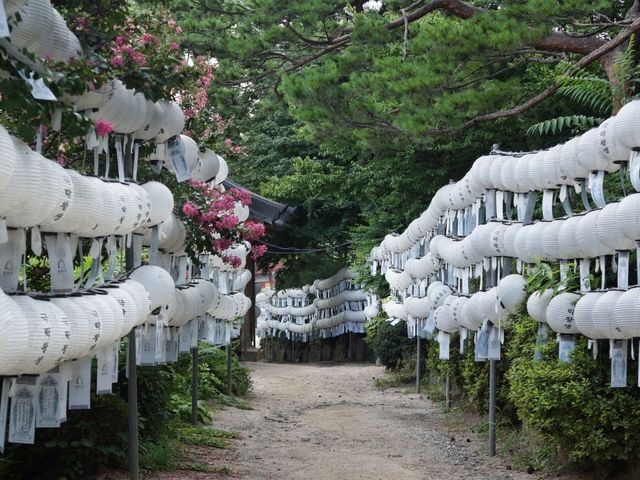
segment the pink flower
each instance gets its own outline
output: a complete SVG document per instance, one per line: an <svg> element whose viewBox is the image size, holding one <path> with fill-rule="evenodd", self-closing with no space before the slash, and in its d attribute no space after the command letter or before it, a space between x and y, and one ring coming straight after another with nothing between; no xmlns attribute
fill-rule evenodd
<svg viewBox="0 0 640 480"><path fill-rule="evenodd" d="M237 188L233 188L228 191L236 198L236 199L242 203L242 205L247 206L251 204L252 200L251 201L252 196L251 192L247 190Z"/></svg>
<svg viewBox="0 0 640 480"><path fill-rule="evenodd" d="M182 211L183 209L183 213L189 217L195 217L199 215L200 213L198 207L188 200L183 206Z"/></svg>
<svg viewBox="0 0 640 480"><path fill-rule="evenodd" d="M112 66L117 67L123 67L124 65L124 59L121 54L120 56L119 54L112 57L111 62Z"/></svg>
<svg viewBox="0 0 640 480"><path fill-rule="evenodd" d="M62 165L63 167L66 163L67 159L63 156L58 156L56 160L58 164Z"/></svg>
<svg viewBox="0 0 640 480"><path fill-rule="evenodd" d="M121 47L122 46L126 43L127 43L128 39L126 36L117 36L115 40L116 45Z"/></svg>
<svg viewBox="0 0 640 480"><path fill-rule="evenodd" d="M251 258L255 259L256 260L264 255L267 251L267 246L262 244L255 244L257 245L252 245L251 254Z"/></svg>
<svg viewBox="0 0 640 480"><path fill-rule="evenodd" d="M167 22L170 27L174 27L176 24L175 20L171 19L169 20L167 21L169 22Z"/></svg>
<svg viewBox="0 0 640 480"><path fill-rule="evenodd" d="M142 41L145 45L148 44L153 43L155 37L150 34L146 33L142 35Z"/></svg>
<svg viewBox="0 0 640 480"><path fill-rule="evenodd" d="M177 26L175 29L175 30L177 34L181 34L183 30L182 29L180 26Z"/></svg>
<svg viewBox="0 0 640 480"><path fill-rule="evenodd" d="M232 241L228 239L224 238L220 238L222 239L215 239L211 242L214 249L218 251L224 251L231 247L232 243Z"/></svg>
<svg viewBox="0 0 640 480"><path fill-rule="evenodd" d="M104 136L112 132L113 132L113 127L112 122L100 118L95 122L95 126L96 134L99 136Z"/></svg>
<svg viewBox="0 0 640 480"><path fill-rule="evenodd" d="M256 222L250 221L246 221L244 224L246 231L245 237L249 240L256 240L263 237L265 234L265 228L264 224Z"/></svg>
<svg viewBox="0 0 640 480"><path fill-rule="evenodd" d="M186 120L188 120L194 117L195 115L195 110L192 108L191 107L184 109L183 112L185 119Z"/></svg>
<svg viewBox="0 0 640 480"><path fill-rule="evenodd" d="M235 256L223 256L222 258L224 262L228 264L233 268L237 268L241 266L242 262L242 261L239 257Z"/></svg>
<svg viewBox="0 0 640 480"><path fill-rule="evenodd" d="M230 229L234 228L239 224L239 220L237 216L235 215L228 215L226 216L225 216L218 222L216 226L220 229Z"/></svg>
<svg viewBox="0 0 640 480"><path fill-rule="evenodd" d="M178 43L176 42L172 42L170 45L170 49L173 50L178 50L180 47Z"/></svg>

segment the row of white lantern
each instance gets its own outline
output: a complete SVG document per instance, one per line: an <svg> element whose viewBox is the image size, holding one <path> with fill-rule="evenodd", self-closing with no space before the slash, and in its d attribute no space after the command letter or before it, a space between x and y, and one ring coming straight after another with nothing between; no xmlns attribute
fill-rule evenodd
<svg viewBox="0 0 640 480"><path fill-rule="evenodd" d="M64 361L84 357L109 346L136 326L144 323L151 310L149 293L141 283L131 279L121 283L108 285L104 288L67 296L40 297L21 294L10 297L0 291L0 325L4 325L7 333L0 343L0 375L37 374L44 373Z"/></svg>
<svg viewBox="0 0 640 480"><path fill-rule="evenodd" d="M49 0L6 0L3 5L11 30L10 41L19 49L27 49L33 52L38 58L49 58L54 61L67 62L79 58L82 54L82 49L79 40L68 28L64 20Z"/></svg>
<svg viewBox="0 0 640 480"><path fill-rule="evenodd" d="M430 243L430 254L456 267L468 267L481 262L483 258L503 256L517 258L527 263L532 263L537 259L548 260L593 258L603 255L613 254L617 251L627 251L636 249L640 234L640 194L633 194L618 202L610 203L602 209L592 210L586 213L552 221L540 221L524 226L520 223L501 222L493 221L476 227L471 234L458 241L441 235L434 237ZM426 264L426 255L420 262ZM411 263L412 267L419 262L416 260ZM408 262L407 271L410 271Z"/></svg>
<svg viewBox="0 0 640 480"><path fill-rule="evenodd" d="M4 217L7 226L23 228L39 226L42 231L71 233L84 237L98 237L112 235L126 235L136 230L155 225L166 219L173 209L173 197L168 188L157 182L150 182L141 186L134 183L124 183L104 181L95 177L85 176L63 168L58 164L43 157L0 127L0 147L6 147L0 159L0 176L0 216Z"/></svg>
<svg viewBox="0 0 640 480"><path fill-rule="evenodd" d="M347 269L343 268L330 277L323 279L318 279L314 281L312 286L310 289L310 293L314 294L319 297L326 294L327 299L328 297L328 291L338 286L346 280L353 280L356 276Z"/></svg>
<svg viewBox="0 0 640 480"><path fill-rule="evenodd" d="M461 181L442 187L434 196L427 210L410 224L402 234L388 234L379 247L374 247L370 255L372 261L383 262L392 254L401 254L407 252L423 238L429 239L438 225L449 212L461 211L476 206L486 190L499 190L517 194L557 188L561 185L573 184L588 177L594 171L613 171L620 167L618 163L628 161L632 150L640 141L636 128L640 120L640 102L633 101L623 107L616 116L584 134L549 150L519 157L492 155L480 157Z"/></svg>

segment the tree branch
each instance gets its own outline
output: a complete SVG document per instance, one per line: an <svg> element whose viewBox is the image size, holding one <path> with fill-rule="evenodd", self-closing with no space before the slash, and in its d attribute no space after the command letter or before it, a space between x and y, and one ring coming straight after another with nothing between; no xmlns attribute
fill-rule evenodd
<svg viewBox="0 0 640 480"><path fill-rule="evenodd" d="M477 116L463 123L460 128L440 129L431 129L426 133L434 135L442 135L454 133L460 130L473 127L480 123L518 115L537 105L554 94L560 88L561 83L557 81L534 97L519 105L512 108ZM615 37L596 50L579 60L569 69L565 72L564 77L570 76L578 70L604 57L618 47L628 40L630 36L640 29L640 18L637 18L628 28L621 32Z"/></svg>

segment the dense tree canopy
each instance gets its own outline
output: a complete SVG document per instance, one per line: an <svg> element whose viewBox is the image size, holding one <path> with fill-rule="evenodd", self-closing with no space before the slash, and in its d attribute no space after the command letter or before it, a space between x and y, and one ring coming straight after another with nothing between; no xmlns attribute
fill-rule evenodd
<svg viewBox="0 0 640 480"><path fill-rule="evenodd" d="M526 134L528 127L541 120L568 115L593 115L592 106L576 103L570 98L553 96L567 77L589 74L609 84L610 102L614 110L621 104L620 82L630 82L625 98L635 95L635 81L620 75L619 59L640 26L638 1L528 1L463 1L455 0L363 2L270 0L250 1L224 0L169 0L164 2L175 14L185 33L184 44L196 54L216 58L217 87L214 101L222 115L229 120L225 132L236 143L246 147L245 155L229 155L237 179L266 195L301 207L290 230L271 239L275 245L305 249L305 253L278 255L276 246L267 259L287 258L288 269L279 277L283 285L311 279L328 264L359 261L385 232L403 227L427 205L432 194L450 179L459 179L474 159L498 144L501 149L520 151L547 146L562 140L563 136L533 137ZM307 249L326 249L321 254Z"/></svg>

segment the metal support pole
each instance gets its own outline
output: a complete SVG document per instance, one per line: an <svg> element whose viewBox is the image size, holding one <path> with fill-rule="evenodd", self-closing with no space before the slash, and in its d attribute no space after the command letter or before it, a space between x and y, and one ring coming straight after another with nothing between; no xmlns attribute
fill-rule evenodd
<svg viewBox="0 0 640 480"><path fill-rule="evenodd" d="M130 480L138 480L139 476L139 436L138 411L137 406L138 400L137 377L137 370L136 333L134 328L129 332L127 345L128 351L128 400L128 449ZM129 178L133 178L133 158L128 143L125 149L124 165L125 169L125 176ZM128 272L134 268L134 256L133 247L125 247L125 264Z"/></svg>
<svg viewBox="0 0 640 480"><path fill-rule="evenodd" d="M197 426L198 420L198 389L199 359L199 355L198 347L192 348L192 423Z"/></svg>
<svg viewBox="0 0 640 480"><path fill-rule="evenodd" d="M130 480L138 480L139 474L138 441L138 422L137 399L137 376L136 353L136 341L135 328L128 333L128 448L130 476Z"/></svg>
<svg viewBox="0 0 640 480"><path fill-rule="evenodd" d="M496 364L497 360L490 360L489 392L489 456L496 456Z"/></svg>
<svg viewBox="0 0 640 480"><path fill-rule="evenodd" d="M445 380L445 406L447 410L449 410L451 406L450 393L450 383L451 383L449 374L447 374Z"/></svg>
<svg viewBox="0 0 640 480"><path fill-rule="evenodd" d="M419 335L416 335L417 340L416 345L417 354L416 355L416 393L420 393L421 389L421 339Z"/></svg>
<svg viewBox="0 0 640 480"><path fill-rule="evenodd" d="M226 345L227 361L227 393L230 397L232 394L232 351L230 343Z"/></svg>

